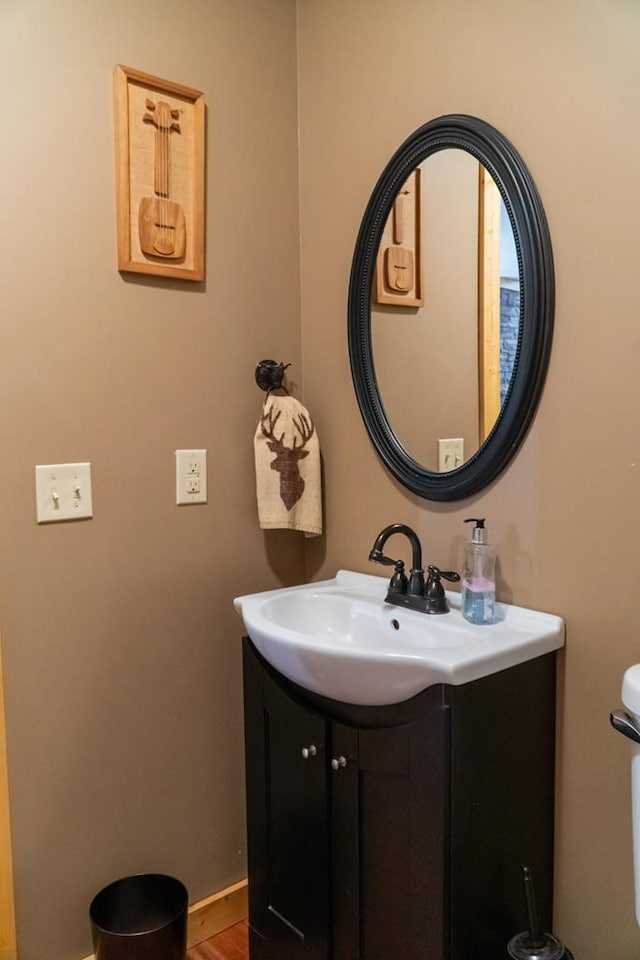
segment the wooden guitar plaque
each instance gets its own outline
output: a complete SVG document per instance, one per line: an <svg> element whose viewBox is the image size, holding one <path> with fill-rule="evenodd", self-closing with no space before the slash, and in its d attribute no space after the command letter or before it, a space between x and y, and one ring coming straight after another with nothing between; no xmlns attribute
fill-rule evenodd
<svg viewBox="0 0 640 960"><path fill-rule="evenodd" d="M420 170L418 166L410 175L397 195L391 212L385 225L376 266L376 299L378 303L399 306L417 307L424 305L421 252L421 219Z"/></svg>
<svg viewBox="0 0 640 960"><path fill-rule="evenodd" d="M119 65L115 69L115 97L118 230L118 270L200 281L204 279L204 95L199 91Z"/></svg>

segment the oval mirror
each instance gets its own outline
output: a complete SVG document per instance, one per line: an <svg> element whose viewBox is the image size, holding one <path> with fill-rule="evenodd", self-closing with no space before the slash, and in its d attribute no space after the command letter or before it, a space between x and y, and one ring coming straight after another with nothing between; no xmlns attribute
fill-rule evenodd
<svg viewBox="0 0 640 960"><path fill-rule="evenodd" d="M433 500L458 500L482 489L502 471L523 441L539 400L548 362L553 324L554 284L551 245L543 207L528 169L512 145L496 129L475 117L446 115L427 124L410 136L389 161L369 200L356 243L349 290L349 348L353 381L365 426L383 462L400 482L417 494Z"/></svg>

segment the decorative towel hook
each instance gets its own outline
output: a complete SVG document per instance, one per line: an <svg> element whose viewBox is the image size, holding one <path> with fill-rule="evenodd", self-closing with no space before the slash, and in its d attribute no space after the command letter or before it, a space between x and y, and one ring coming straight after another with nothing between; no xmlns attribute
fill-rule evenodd
<svg viewBox="0 0 640 960"><path fill-rule="evenodd" d="M255 379L258 386L268 394L276 389L283 389L288 396L288 391L282 383L286 369L292 364L277 363L273 360L262 360L257 364L255 372Z"/></svg>

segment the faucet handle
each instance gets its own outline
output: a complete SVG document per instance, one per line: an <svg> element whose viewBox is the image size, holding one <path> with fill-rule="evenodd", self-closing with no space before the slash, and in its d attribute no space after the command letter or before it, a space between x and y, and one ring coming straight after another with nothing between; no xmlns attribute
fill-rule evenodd
<svg viewBox="0 0 640 960"><path fill-rule="evenodd" d="M370 561L379 563L383 565L397 567L402 561L395 560L383 554L381 550L375 548L370 551L369 558Z"/></svg>
<svg viewBox="0 0 640 960"><path fill-rule="evenodd" d="M460 574L454 571L443 571L434 565L429 565L428 567L429 579L439 580L441 578L451 582L456 582L460 581Z"/></svg>
<svg viewBox="0 0 640 960"><path fill-rule="evenodd" d="M442 571L437 567L433 565L428 565L428 578L425 593L427 608L427 612L436 614L448 612L449 608L441 578L452 582L460 581L460 575L454 571Z"/></svg>

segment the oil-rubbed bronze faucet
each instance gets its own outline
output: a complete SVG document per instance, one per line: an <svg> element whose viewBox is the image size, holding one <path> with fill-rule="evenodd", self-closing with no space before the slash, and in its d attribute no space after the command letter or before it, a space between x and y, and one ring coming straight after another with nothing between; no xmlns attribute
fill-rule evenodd
<svg viewBox="0 0 640 960"><path fill-rule="evenodd" d="M404 524L396 523L386 527L378 534L369 555L371 561L395 568L389 586L385 602L407 607L414 610L431 614L448 613L449 607L440 578L453 582L461 580L459 574L452 571L442 571L435 566L429 564L427 582L422 565L422 550L419 538L413 529ZM405 573L403 561L393 559L384 555L383 550L388 538L397 533L405 535L411 544L412 552L412 565L408 579Z"/></svg>

